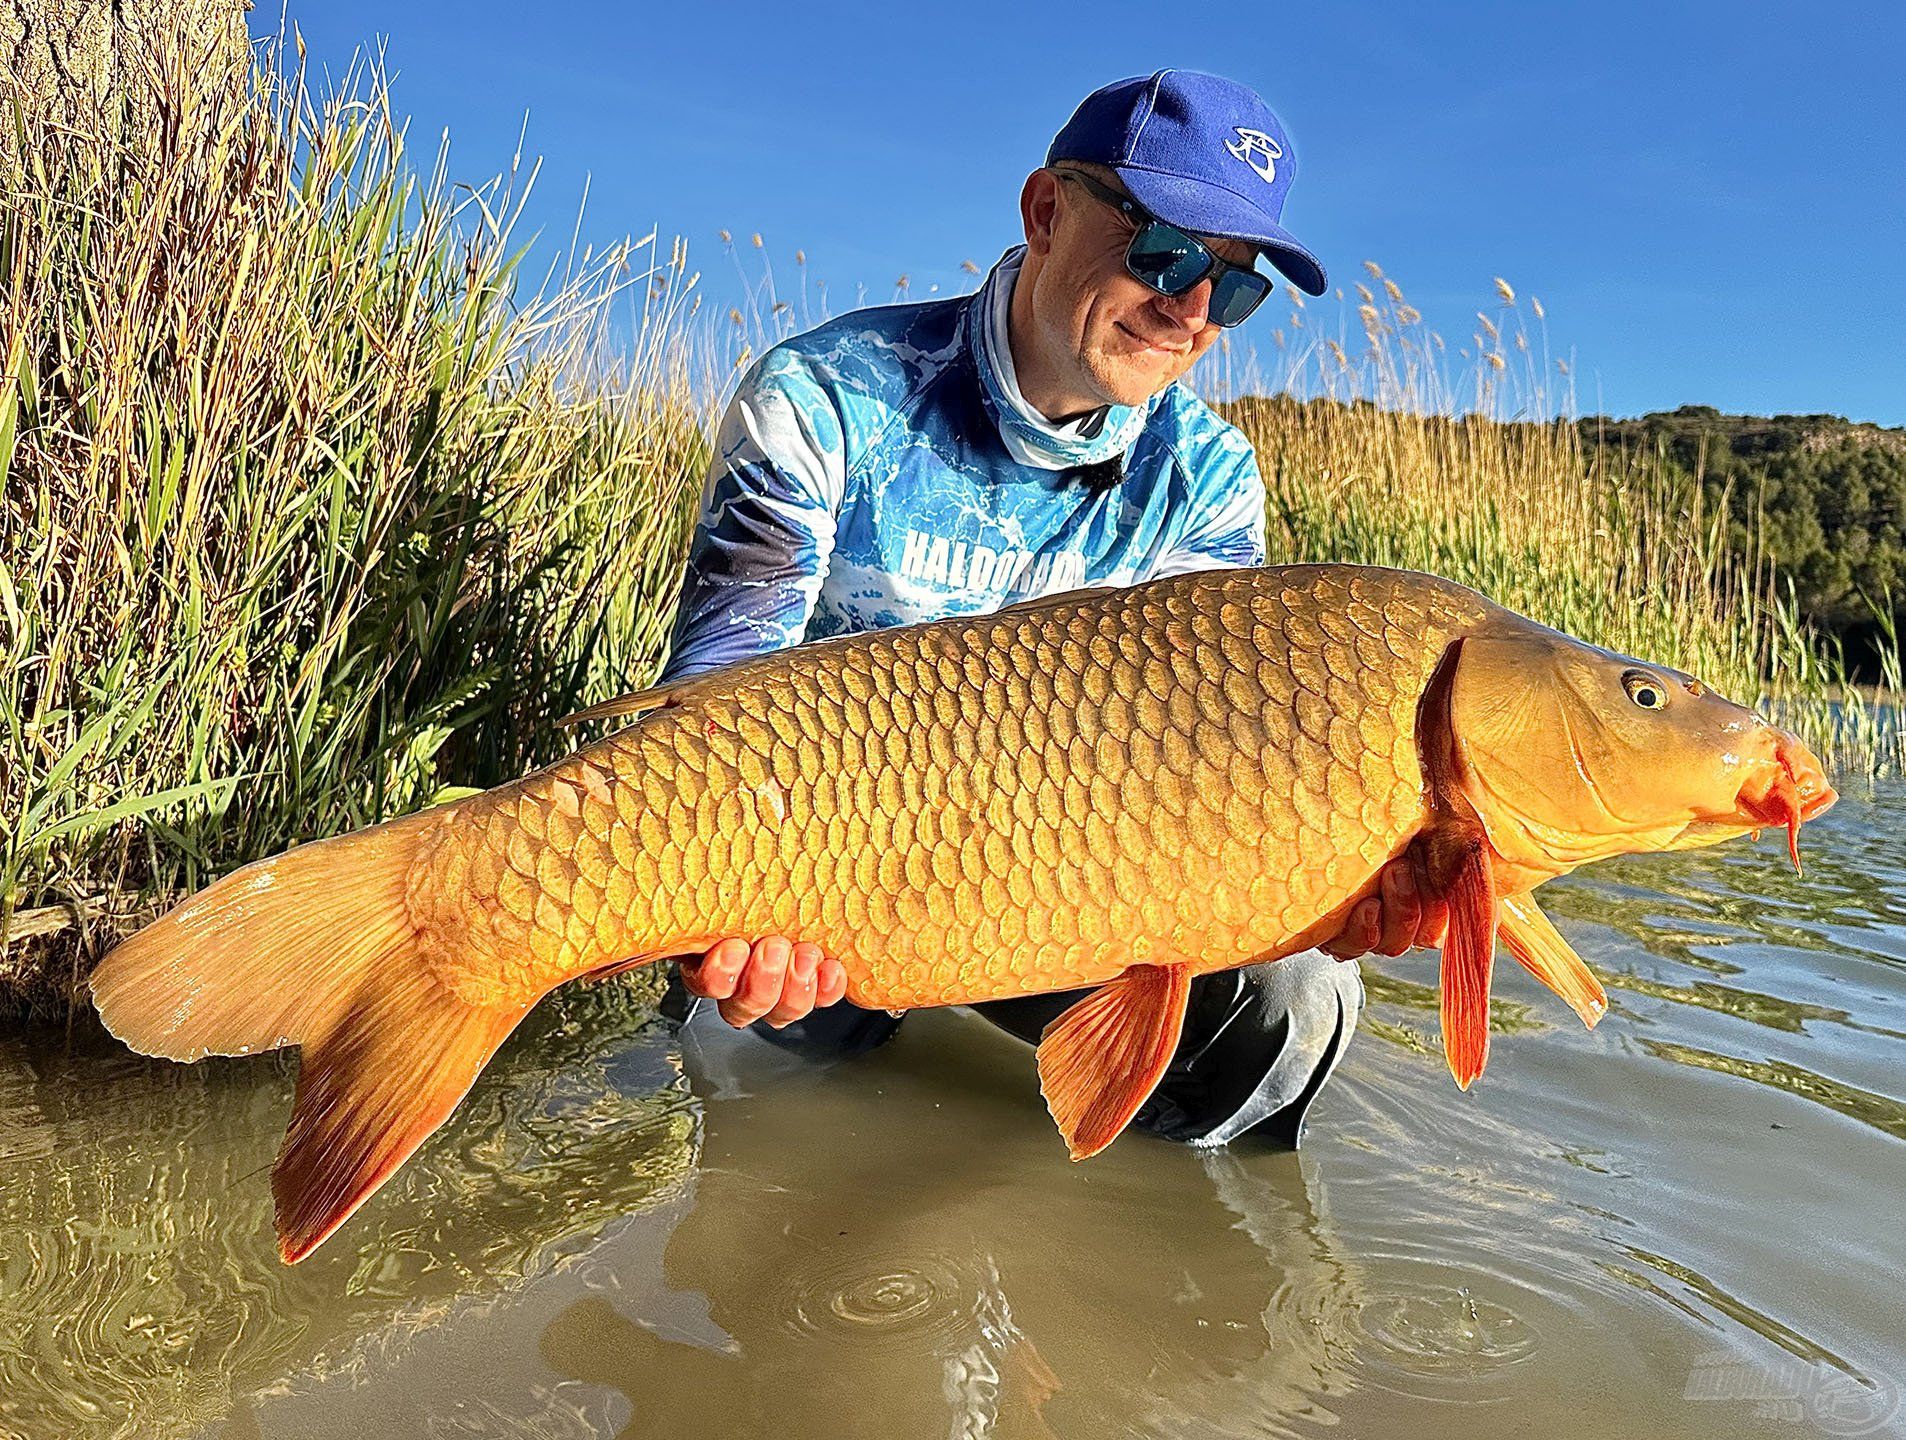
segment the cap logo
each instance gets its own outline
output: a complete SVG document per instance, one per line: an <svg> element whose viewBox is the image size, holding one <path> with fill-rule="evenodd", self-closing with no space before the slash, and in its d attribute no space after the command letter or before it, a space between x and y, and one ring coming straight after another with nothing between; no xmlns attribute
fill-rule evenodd
<svg viewBox="0 0 1906 1440"><path fill-rule="evenodd" d="M1235 127L1236 140L1225 144L1225 148L1231 155L1247 164L1268 184L1275 179L1275 162L1283 157L1284 152L1278 142L1272 136L1258 129L1243 127Z"/></svg>

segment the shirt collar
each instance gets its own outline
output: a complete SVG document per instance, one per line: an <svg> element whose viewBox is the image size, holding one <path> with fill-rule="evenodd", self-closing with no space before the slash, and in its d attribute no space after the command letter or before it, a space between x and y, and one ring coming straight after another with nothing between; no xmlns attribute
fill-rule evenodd
<svg viewBox="0 0 1906 1440"><path fill-rule="evenodd" d="M1142 431L1158 396L1137 407L1105 406L1075 420L1056 425L1026 401L1019 387L1011 353L1009 324L1012 295L1026 251L1023 245L1008 250L987 276L969 311L974 357L988 409L1012 458L1018 463L1044 469L1058 470L1105 463L1126 451Z"/></svg>

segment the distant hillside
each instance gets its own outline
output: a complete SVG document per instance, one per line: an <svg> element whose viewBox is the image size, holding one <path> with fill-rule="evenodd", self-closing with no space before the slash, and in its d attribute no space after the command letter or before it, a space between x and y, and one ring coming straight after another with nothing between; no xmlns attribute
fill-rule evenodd
<svg viewBox="0 0 1906 1440"><path fill-rule="evenodd" d="M1584 445L1611 447L1631 462L1658 463L1665 474L1685 484L1700 483L1710 497L1727 496L1734 549L1744 550L1757 512L1765 555L1780 576L1791 577L1802 612L1824 631L1842 637L1852 660L1864 664L1867 643L1876 630L1871 607L1889 603L1894 615L1906 620L1906 430L1856 423L1830 415L1758 417L1723 414L1710 406L1688 406L1624 421L1591 416L1579 422Z"/></svg>

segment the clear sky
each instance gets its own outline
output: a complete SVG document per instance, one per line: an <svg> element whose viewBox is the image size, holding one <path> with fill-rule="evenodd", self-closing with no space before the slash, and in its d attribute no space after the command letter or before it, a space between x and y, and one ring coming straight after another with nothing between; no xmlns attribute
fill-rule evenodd
<svg viewBox="0 0 1906 1440"><path fill-rule="evenodd" d="M1580 409L1626 414L1696 402L1744 412L1829 412L1906 425L1906 9L1895 5L1709 3L1196 5L1174 0L1067 7L985 1L950 7L848 7L817 3L529 4L289 0L314 62L338 68L358 45L382 39L420 150L448 127L455 175L473 180L506 166L527 113L527 148L545 158L529 217L566 244L587 178L586 238L681 233L724 312L741 286L715 232L761 233L785 292L799 246L833 309L892 298L895 276L909 274L914 295L969 287L961 260L987 265L1018 236L1017 188L1080 98L1099 83L1172 65L1221 71L1255 86L1290 127L1301 167L1284 219L1346 287L1375 258L1453 345L1465 342L1498 274L1544 302L1554 351L1575 354ZM1272 304L1246 335L1267 347ZM263 5L251 16L255 35L274 23Z"/></svg>

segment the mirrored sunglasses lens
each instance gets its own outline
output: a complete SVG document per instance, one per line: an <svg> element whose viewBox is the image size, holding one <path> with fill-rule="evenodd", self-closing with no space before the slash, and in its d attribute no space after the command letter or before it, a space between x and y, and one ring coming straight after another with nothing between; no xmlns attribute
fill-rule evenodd
<svg viewBox="0 0 1906 1440"><path fill-rule="evenodd" d="M1180 294L1197 283L1211 264L1209 253L1201 243L1172 226L1155 221L1141 227L1133 239L1127 253L1128 265L1134 275L1146 284L1166 295Z"/></svg>
<svg viewBox="0 0 1906 1440"><path fill-rule="evenodd" d="M1235 326L1248 317L1268 293L1272 282L1263 275L1247 271L1227 270L1215 281L1208 310L1209 317L1221 327Z"/></svg>

